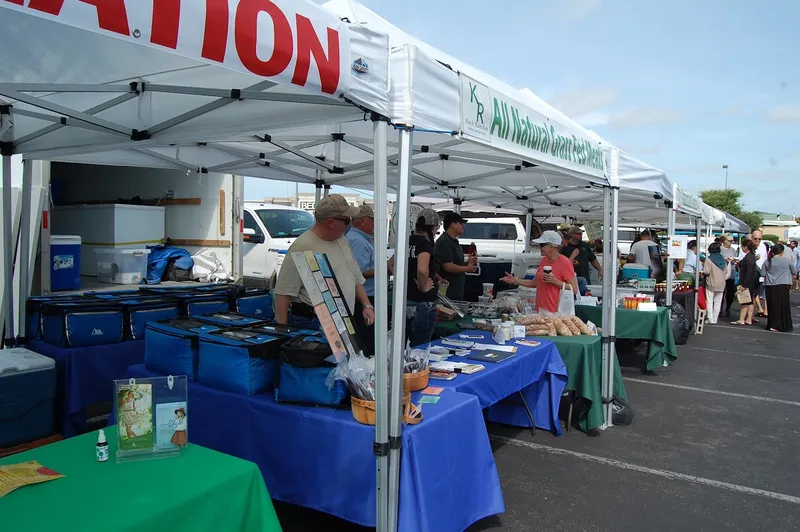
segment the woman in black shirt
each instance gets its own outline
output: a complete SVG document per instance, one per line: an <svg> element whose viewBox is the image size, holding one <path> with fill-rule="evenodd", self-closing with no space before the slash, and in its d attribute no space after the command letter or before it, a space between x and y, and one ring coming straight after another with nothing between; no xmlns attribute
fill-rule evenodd
<svg viewBox="0 0 800 532"><path fill-rule="evenodd" d="M753 320L754 308L752 303L759 294L759 279L760 275L754 252L757 248L752 240L746 239L742 243L742 250L745 255L739 263L739 291L749 290L751 297L751 303L740 303L740 316L739 320L731 323L738 325L753 325Z"/></svg>
<svg viewBox="0 0 800 532"><path fill-rule="evenodd" d="M434 234L439 224L439 215L431 209L424 209L417 218L413 233L409 239L407 300L406 309L407 324L406 329L406 336L412 346L418 346L430 342L436 321L437 315L437 306L439 285L448 283L438 275L438 269L433 252Z"/></svg>

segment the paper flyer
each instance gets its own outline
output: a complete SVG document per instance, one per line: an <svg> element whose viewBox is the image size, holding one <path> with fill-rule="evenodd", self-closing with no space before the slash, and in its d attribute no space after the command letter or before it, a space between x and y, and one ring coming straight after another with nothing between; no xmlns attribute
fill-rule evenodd
<svg viewBox="0 0 800 532"><path fill-rule="evenodd" d="M119 433L119 449L125 451L131 450L152 449L154 444L153 431L152 384L130 384L120 387L117 394L118 429Z"/></svg>
<svg viewBox="0 0 800 532"><path fill-rule="evenodd" d="M169 403L156 404L156 440L158 449L174 449L180 447L186 446L188 442L187 433L188 415L186 402L173 402Z"/></svg>
<svg viewBox="0 0 800 532"><path fill-rule="evenodd" d="M313 273L314 278L317 285L321 293L327 293L329 292L327 283L321 272L318 271Z"/></svg>
<svg viewBox="0 0 800 532"><path fill-rule="evenodd" d="M339 293L334 279L332 278L326 278L325 280L331 293L334 297L339 297Z"/></svg>
<svg viewBox="0 0 800 532"><path fill-rule="evenodd" d="M316 260L313 252L309 251L305 251L304 254L307 263L312 271L318 271L319 267Z"/></svg>
<svg viewBox="0 0 800 532"><path fill-rule="evenodd" d="M31 461L21 463L0 466L0 498L14 490L25 486L55 480L65 476L41 465L38 461Z"/></svg>
<svg viewBox="0 0 800 532"><path fill-rule="evenodd" d="M338 311L338 308L334 299L328 291L327 291L322 294L324 301L328 308L329 312L333 313Z"/></svg>
<svg viewBox="0 0 800 532"><path fill-rule="evenodd" d="M313 255L314 256L319 266L319 268L323 275L328 278L333 277L333 275L326 256L323 254L318 253Z"/></svg>

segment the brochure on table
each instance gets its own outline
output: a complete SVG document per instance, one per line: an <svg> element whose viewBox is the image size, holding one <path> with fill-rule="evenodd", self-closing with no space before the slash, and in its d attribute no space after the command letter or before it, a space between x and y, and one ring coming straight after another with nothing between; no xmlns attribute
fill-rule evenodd
<svg viewBox="0 0 800 532"><path fill-rule="evenodd" d="M172 457L180 456L181 452L188 446L188 423L190 412L187 399L188 381L186 375L118 380L114 380L114 405L116 417L118 444L116 456L117 462Z"/></svg>

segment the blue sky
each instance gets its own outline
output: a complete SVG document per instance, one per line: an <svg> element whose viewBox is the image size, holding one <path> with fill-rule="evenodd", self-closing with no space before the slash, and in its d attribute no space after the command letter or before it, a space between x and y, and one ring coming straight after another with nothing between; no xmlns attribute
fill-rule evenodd
<svg viewBox="0 0 800 532"><path fill-rule="evenodd" d="M795 27L800 19L800 3L787 0L718 0L657 2L652 0L507 0L483 1L363 0L363 4L410 34L519 88L527 87L550 104L634 156L665 171L669 177L693 192L724 186L723 164L729 164L729 186L745 192L746 208L800 214L800 201L797 197L800 157L800 34ZM247 183L247 198L293 194L294 184Z"/></svg>

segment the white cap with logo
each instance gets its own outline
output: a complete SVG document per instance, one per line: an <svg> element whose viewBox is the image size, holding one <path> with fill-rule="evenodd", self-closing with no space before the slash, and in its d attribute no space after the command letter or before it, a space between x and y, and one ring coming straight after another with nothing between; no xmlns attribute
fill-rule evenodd
<svg viewBox="0 0 800 532"><path fill-rule="evenodd" d="M533 240L532 242L540 245L547 244L557 246L561 246L562 242L562 236L556 231L549 230L543 232L541 236L537 239Z"/></svg>

